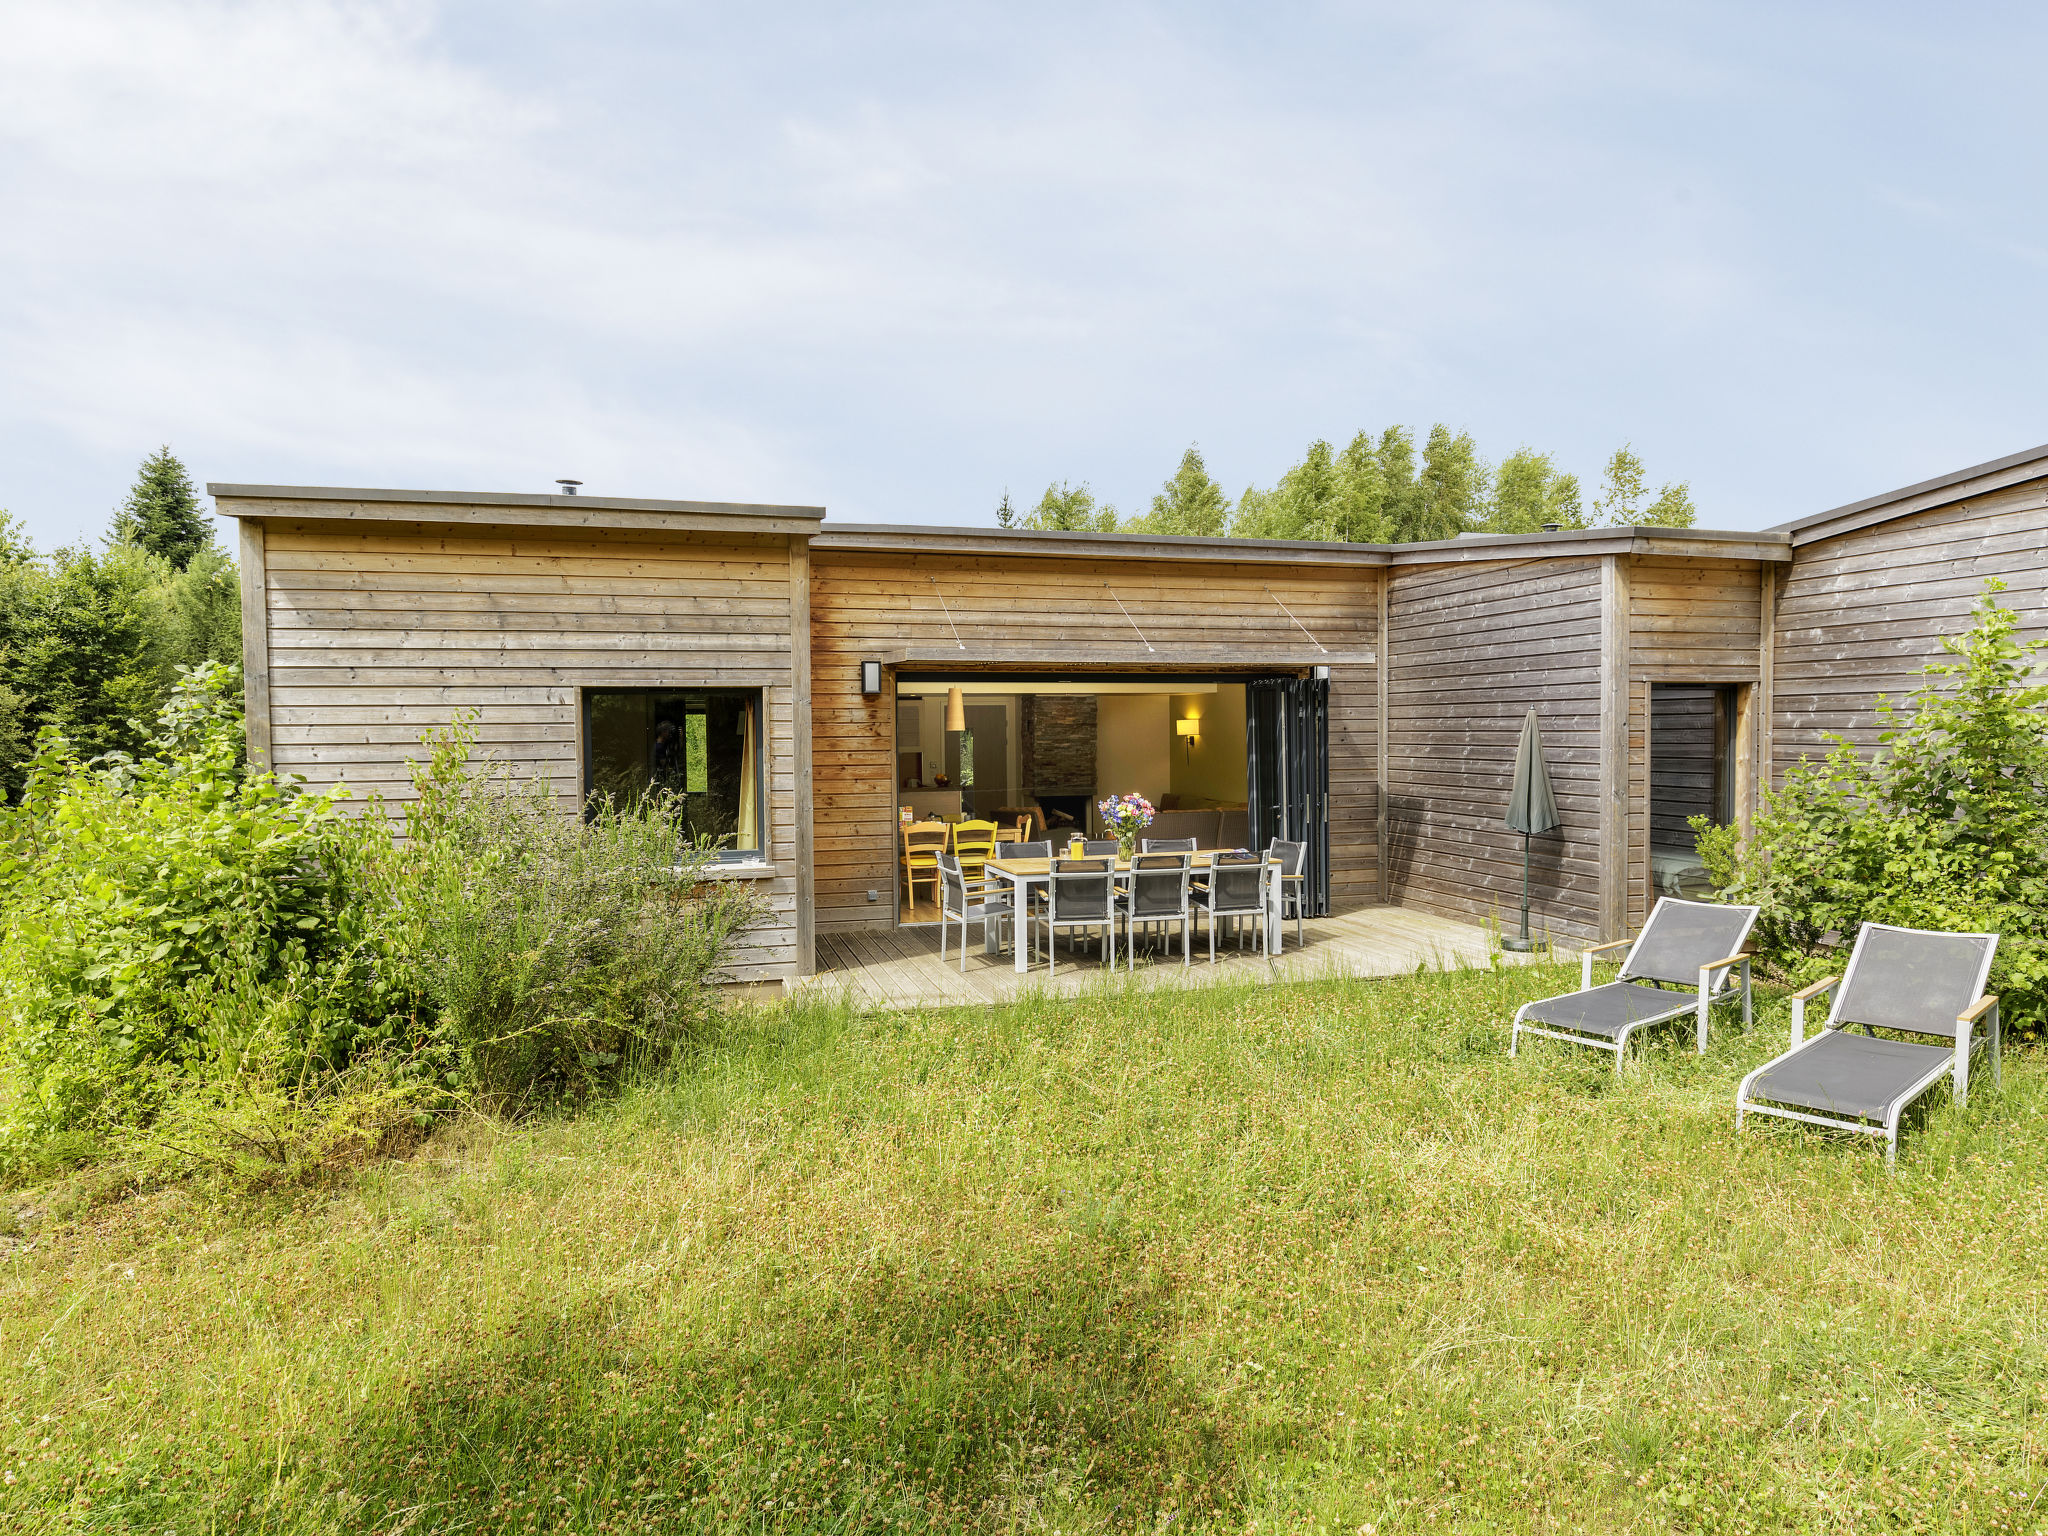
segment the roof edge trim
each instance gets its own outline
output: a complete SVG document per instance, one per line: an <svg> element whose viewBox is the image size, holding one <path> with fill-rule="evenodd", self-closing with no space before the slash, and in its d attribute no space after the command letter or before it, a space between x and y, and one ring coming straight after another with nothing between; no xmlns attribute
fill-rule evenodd
<svg viewBox="0 0 2048 1536"><path fill-rule="evenodd" d="M337 501L434 506L519 507L610 510L725 516L824 519L826 508L811 506L611 497L595 495L536 494L239 484L208 482L207 493L218 500ZM234 510L222 508L222 515L239 516Z"/></svg>
<svg viewBox="0 0 2048 1536"><path fill-rule="evenodd" d="M2032 474L2008 472L2039 464L2038 475L2048 476L2048 444L2044 444L1774 526L1764 531L1786 534L1798 545L1915 512L1949 501L1966 499L1973 492L1958 489L1976 481L1991 479L1995 484L1977 487L1975 494L2036 477ZM1942 497L1938 493L1955 488L1956 496ZM1826 526L1841 523L1840 529Z"/></svg>

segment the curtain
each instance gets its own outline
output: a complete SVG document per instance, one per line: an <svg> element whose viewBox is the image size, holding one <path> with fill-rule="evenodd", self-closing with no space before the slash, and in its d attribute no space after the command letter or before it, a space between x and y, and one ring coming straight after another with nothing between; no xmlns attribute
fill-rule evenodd
<svg viewBox="0 0 2048 1536"><path fill-rule="evenodd" d="M756 729L756 708L750 704L740 711L742 742L738 817L736 845L739 850L760 850L758 802L758 771Z"/></svg>

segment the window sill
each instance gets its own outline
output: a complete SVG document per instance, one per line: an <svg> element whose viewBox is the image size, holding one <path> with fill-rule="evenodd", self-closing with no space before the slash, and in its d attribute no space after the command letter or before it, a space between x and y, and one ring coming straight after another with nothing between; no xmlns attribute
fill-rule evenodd
<svg viewBox="0 0 2048 1536"><path fill-rule="evenodd" d="M698 878L704 880L751 880L776 878L781 872L775 864L762 860L750 860L707 864L700 870Z"/></svg>

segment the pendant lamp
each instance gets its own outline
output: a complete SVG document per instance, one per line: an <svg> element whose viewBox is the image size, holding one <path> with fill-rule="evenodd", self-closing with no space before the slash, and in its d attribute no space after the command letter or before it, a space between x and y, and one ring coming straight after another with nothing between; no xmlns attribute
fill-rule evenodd
<svg viewBox="0 0 2048 1536"><path fill-rule="evenodd" d="M945 723L945 730L949 732L964 732L966 728L964 716L964 701L961 688L957 686L949 687L947 697Z"/></svg>

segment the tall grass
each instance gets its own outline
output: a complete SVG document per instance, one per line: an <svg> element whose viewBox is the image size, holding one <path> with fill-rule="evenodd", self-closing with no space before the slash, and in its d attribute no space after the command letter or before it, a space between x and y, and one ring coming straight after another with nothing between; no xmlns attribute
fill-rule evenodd
<svg viewBox="0 0 2048 1536"><path fill-rule="evenodd" d="M1733 1085L1782 1035L1782 1002L1696 1058L1675 1029L1617 1082L1606 1059L1538 1045L1510 1063L1504 1023L1518 1002L1574 982L1561 967L1086 998L876 1017L823 1006L750 1015L671 1073L573 1118L469 1123L327 1195L228 1209L179 1189L74 1221L58 1187L30 1197L53 1209L0 1271L4 1517L15 1529L544 1530L2030 1530L2043 1523L2039 1439L2048 1391L2040 1313L2048 1073L2030 1052L2008 1060L2005 1091L1928 1112L1891 1177L1874 1148L1778 1125L1735 1136Z"/></svg>

